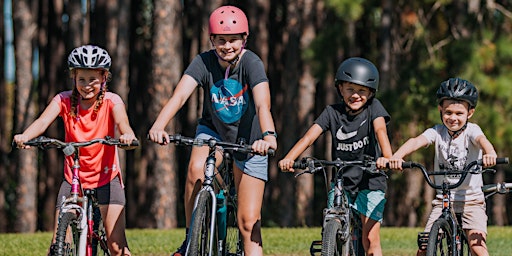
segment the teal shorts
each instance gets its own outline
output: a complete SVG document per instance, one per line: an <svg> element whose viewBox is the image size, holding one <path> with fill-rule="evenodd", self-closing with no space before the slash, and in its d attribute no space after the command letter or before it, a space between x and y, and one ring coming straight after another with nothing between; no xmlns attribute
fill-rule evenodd
<svg viewBox="0 0 512 256"><path fill-rule="evenodd" d="M247 159L242 161L234 159L235 164L246 174L253 177L260 179L264 181L268 181L268 156L254 155ZM203 125L198 125L196 132L196 138L203 139L208 139L213 137L217 140L221 141L220 135L214 131L207 127Z"/></svg>
<svg viewBox="0 0 512 256"><path fill-rule="evenodd" d="M363 215L369 217L369 218L382 223L384 210L386 201L384 192L379 190L363 190L358 192L354 203L349 196L350 205L358 212Z"/></svg>

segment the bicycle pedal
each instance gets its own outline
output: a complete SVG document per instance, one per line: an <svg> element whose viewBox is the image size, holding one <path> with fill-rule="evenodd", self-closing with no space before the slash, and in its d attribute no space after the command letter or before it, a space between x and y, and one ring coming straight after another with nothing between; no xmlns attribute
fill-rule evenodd
<svg viewBox="0 0 512 256"><path fill-rule="evenodd" d="M317 253L322 251L322 241L320 241L322 240L314 241L311 243L310 250L310 254L313 256L314 256L316 252Z"/></svg>

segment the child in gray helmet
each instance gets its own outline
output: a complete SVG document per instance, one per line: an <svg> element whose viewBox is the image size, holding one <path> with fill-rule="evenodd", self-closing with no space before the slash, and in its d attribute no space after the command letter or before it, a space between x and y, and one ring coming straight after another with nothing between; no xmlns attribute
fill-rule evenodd
<svg viewBox="0 0 512 256"><path fill-rule="evenodd" d="M496 165L496 153L493 146L486 137L479 126L474 123L468 122L474 113L478 98L478 92L474 85L468 81L458 78L451 78L441 83L437 92L438 108L441 116L442 124L438 124L426 130L420 135L405 142L390 159L390 167L394 169L402 169L403 158L421 148L435 144L434 171L438 171L441 165L447 166L451 169L462 170L466 164L479 159L483 159L484 168ZM472 255L488 255L486 245L487 219L484 195L481 189L483 183L481 174L468 174L461 186L452 190L451 194L452 206L456 213L462 213L462 220L463 228L467 233ZM442 208L442 196L439 190L436 197L432 202L432 210L425 228L425 232L429 231L434 221L440 216ZM418 255L425 255L426 244L419 242ZM447 177L435 176L435 183L439 184ZM449 182L459 182L458 176L452 179L448 177ZM418 235L419 239L424 232Z"/></svg>
<svg viewBox="0 0 512 256"><path fill-rule="evenodd" d="M284 171L294 172L293 165L294 161L326 131L330 131L332 136L332 146L331 151L332 159L339 159L347 161L354 160L362 160L367 155L377 160L377 168L386 168L387 159L393 155L387 132L387 125L391 117L375 96L379 83L379 72L373 63L364 58L354 57L343 61L336 72L335 87L343 102L327 106L307 132L293 147L279 163L279 167ZM360 214L363 226L363 245L367 255L382 255L380 240L380 229L385 204L386 176L382 174L368 174L359 168L355 167L344 172L344 187L353 197L353 203L356 209Z"/></svg>

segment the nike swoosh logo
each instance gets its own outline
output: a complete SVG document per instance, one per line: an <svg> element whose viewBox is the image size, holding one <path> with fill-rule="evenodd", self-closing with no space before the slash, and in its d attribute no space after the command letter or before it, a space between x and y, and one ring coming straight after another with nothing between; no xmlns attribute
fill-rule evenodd
<svg viewBox="0 0 512 256"><path fill-rule="evenodd" d="M346 133L343 132L342 129L343 126L341 126L338 130L336 134L336 138L339 140L346 140L351 138L357 135L357 130L352 132Z"/></svg>

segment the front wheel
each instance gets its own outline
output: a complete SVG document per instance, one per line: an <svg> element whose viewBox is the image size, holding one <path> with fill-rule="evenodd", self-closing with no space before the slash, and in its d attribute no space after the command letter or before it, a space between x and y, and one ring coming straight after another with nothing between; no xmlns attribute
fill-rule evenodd
<svg viewBox="0 0 512 256"><path fill-rule="evenodd" d="M61 217L59 221L56 236L55 250L52 252L52 256L73 256L78 255L79 236L77 226L79 225L76 214L71 212L65 212Z"/></svg>
<svg viewBox="0 0 512 256"><path fill-rule="evenodd" d="M426 256L445 256L452 255L451 250L452 252L452 231L449 224L447 220L443 219L437 219L433 224L429 235Z"/></svg>
<svg viewBox="0 0 512 256"><path fill-rule="evenodd" d="M325 224L322 236L322 245L321 256L348 256L350 252L350 248L352 245L352 241L349 239L343 237L343 234L347 231L343 230L343 226L338 219L332 219Z"/></svg>
<svg viewBox="0 0 512 256"><path fill-rule="evenodd" d="M214 256L217 254L217 247L218 241L216 233L216 230L211 231L212 213L212 195L207 191L203 190L198 193L197 205L193 213L192 218L190 238L188 252L187 254L194 256L200 255L202 256L209 255L209 251L212 250ZM213 241L212 248L210 248L210 240L213 232Z"/></svg>

